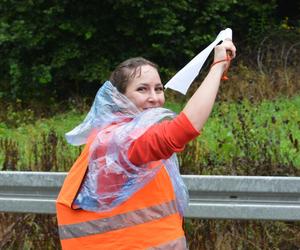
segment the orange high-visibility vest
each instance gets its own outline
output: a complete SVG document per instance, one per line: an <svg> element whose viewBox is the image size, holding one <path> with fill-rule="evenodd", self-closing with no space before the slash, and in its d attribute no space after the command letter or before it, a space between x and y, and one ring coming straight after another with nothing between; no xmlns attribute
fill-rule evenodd
<svg viewBox="0 0 300 250"><path fill-rule="evenodd" d="M56 203L59 234L63 250L90 249L107 249L111 250L126 249L186 249L186 242L182 225L182 218L178 211L175 200L175 195L171 181L164 166L160 170L152 180L123 203L110 211L106 212L92 212L73 208L72 204L76 196L87 170L89 150L92 140L89 140L80 156L74 164L64 182Z"/></svg>

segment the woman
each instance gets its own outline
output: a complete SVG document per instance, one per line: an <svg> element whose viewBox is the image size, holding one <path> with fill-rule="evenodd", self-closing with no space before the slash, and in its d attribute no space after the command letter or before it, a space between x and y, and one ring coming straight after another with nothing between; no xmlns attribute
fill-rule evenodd
<svg viewBox="0 0 300 250"><path fill-rule="evenodd" d="M165 100L162 83L155 64L142 58L132 58L120 64L111 75L110 80L103 85L98 92L92 107L84 122L66 135L68 141L75 145L86 144L81 155L74 164L65 181L57 200L57 213L60 237L63 249L187 249L184 233L182 229L182 218L188 202L187 191L179 173L177 159L174 153L182 151L188 142L198 136L208 117L211 112L218 90L221 78L229 63L226 52L230 52L235 58L235 47L231 41L226 41L215 47L214 63L206 77L179 115L175 117L173 113L168 110L162 108Z"/></svg>

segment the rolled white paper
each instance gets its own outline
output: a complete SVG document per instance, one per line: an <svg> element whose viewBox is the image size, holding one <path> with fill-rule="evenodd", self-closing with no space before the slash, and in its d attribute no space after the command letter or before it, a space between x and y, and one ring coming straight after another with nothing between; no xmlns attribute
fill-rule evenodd
<svg viewBox="0 0 300 250"><path fill-rule="evenodd" d="M165 86L166 90L168 88L178 91L183 94L185 95L188 89L193 81L199 73L204 63L208 57L211 52L218 43L226 39L231 39L232 41L232 31L230 28L226 28L226 29L221 31L218 35L214 42L213 42L196 56L185 66L170 79Z"/></svg>

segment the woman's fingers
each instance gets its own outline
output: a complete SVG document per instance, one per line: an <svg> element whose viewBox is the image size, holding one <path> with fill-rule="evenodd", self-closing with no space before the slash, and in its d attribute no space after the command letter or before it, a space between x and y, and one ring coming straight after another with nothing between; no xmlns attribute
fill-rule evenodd
<svg viewBox="0 0 300 250"><path fill-rule="evenodd" d="M232 60L236 55L236 48L232 42L231 40L224 40L221 44L216 46L215 49L215 61L220 60L221 60L227 57L227 55L228 53Z"/></svg>
<svg viewBox="0 0 300 250"><path fill-rule="evenodd" d="M224 47L226 51L230 51L230 55L232 59L233 58L236 56L236 48L231 40L228 40L226 38L220 46L224 46Z"/></svg>

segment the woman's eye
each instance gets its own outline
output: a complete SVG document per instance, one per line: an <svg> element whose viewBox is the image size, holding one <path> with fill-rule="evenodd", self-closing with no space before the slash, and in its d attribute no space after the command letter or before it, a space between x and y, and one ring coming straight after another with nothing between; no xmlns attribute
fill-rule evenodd
<svg viewBox="0 0 300 250"><path fill-rule="evenodd" d="M144 87L139 87L137 90L137 91L142 92L146 90L146 88Z"/></svg>
<svg viewBox="0 0 300 250"><path fill-rule="evenodd" d="M163 87L159 87L155 89L157 93L158 92L163 92L164 91Z"/></svg>

